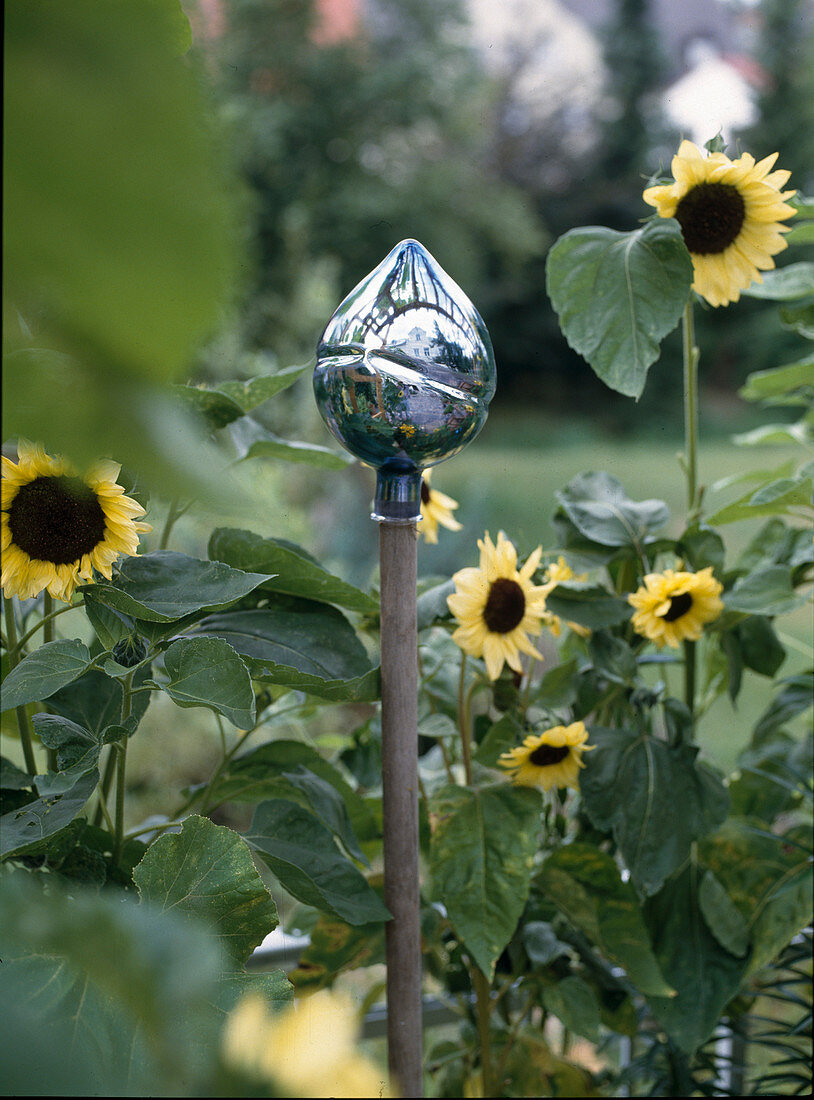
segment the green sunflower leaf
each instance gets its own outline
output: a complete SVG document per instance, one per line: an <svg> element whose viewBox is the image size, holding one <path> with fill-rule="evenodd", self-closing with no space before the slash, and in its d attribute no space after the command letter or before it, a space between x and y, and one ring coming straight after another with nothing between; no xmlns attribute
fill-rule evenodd
<svg viewBox="0 0 814 1100"><path fill-rule="evenodd" d="M589 471L578 475L566 486L555 494L568 518L586 539L609 547L637 547L650 541L669 522L670 514L667 505L659 499L631 501L619 480L604 471Z"/></svg>
<svg viewBox="0 0 814 1100"><path fill-rule="evenodd" d="M221 429L244 415L244 411L234 399L217 389L191 385L174 385L173 392L204 418L210 430Z"/></svg>
<svg viewBox="0 0 814 1100"><path fill-rule="evenodd" d="M606 385L621 393L638 398L643 391L649 367L658 358L661 340L677 325L687 301L693 277L693 267L676 220L657 217L635 231L624 233L601 227L583 227L569 231L550 248L546 266L547 291L569 346L583 356Z"/></svg>
<svg viewBox="0 0 814 1100"><path fill-rule="evenodd" d="M811 477L803 478L778 478L756 490L748 492L733 502L725 506L709 517L709 524L721 525L744 519L759 518L763 516L782 515L789 514L791 508L809 506L814 488L814 481Z"/></svg>
<svg viewBox="0 0 814 1100"><path fill-rule="evenodd" d="M577 842L558 849L547 858L539 877L540 886L561 912L595 944L610 959L624 968L629 978L644 994L670 996L673 991L664 978L650 946L650 938L642 918L640 905L633 886L623 880L613 858L591 845Z"/></svg>
<svg viewBox="0 0 814 1100"><path fill-rule="evenodd" d="M552 985L543 988L543 1003L546 1010L554 1014L569 1031L582 1036L595 1043L599 1041L600 1010L595 994L589 985L576 976L571 975Z"/></svg>
<svg viewBox="0 0 814 1100"><path fill-rule="evenodd" d="M625 598L614 595L601 586L572 581L559 583L546 597L546 608L560 618L595 630L614 625L630 618L633 610Z"/></svg>
<svg viewBox="0 0 814 1100"><path fill-rule="evenodd" d="M250 674L243 660L227 642L217 638L182 638L172 644L164 655L164 666L168 679L156 684L181 707L204 706L213 709L240 729L250 729L255 723L255 703Z"/></svg>
<svg viewBox="0 0 814 1100"><path fill-rule="evenodd" d="M66 790L62 782L59 793L46 795L0 817L0 859L23 854L36 848L44 841L52 837L68 826L82 810L92 795L99 781L98 768L75 772L70 775L70 784ZM49 777L43 777L45 790L50 791L51 787L47 785Z"/></svg>
<svg viewBox="0 0 814 1100"><path fill-rule="evenodd" d="M85 728L96 738L103 741L108 741L105 731L119 724L121 719L122 685L98 669L91 669L47 698L49 709ZM131 717L140 720L146 711L151 697L149 692L139 692L132 697ZM149 668L145 666L137 670L133 678L133 687L142 687L149 674Z"/></svg>
<svg viewBox="0 0 814 1100"><path fill-rule="evenodd" d="M57 767L61 773L73 768L80 768L87 771L95 766L104 743L98 735L94 735L78 724L57 714L40 713L33 716L32 724L37 735L46 747L55 751ZM38 790L43 793L38 782Z"/></svg>
<svg viewBox="0 0 814 1100"><path fill-rule="evenodd" d="M364 841L380 836L380 831L371 808L350 786L337 769L309 744L286 740L273 740L231 760L210 787L210 804L220 804L227 801L256 802L274 797L280 797L280 780L290 788L284 776L306 771L311 775L318 777L337 792L346 808L353 833Z"/></svg>
<svg viewBox="0 0 814 1100"><path fill-rule="evenodd" d="M772 300L792 300L801 298L814 293L814 262L800 261L775 270L762 273L762 283L755 282L741 292L744 296Z"/></svg>
<svg viewBox="0 0 814 1100"><path fill-rule="evenodd" d="M320 468L336 470L344 469L354 460L349 454L341 453L319 444L283 440L250 417L244 417L230 425L230 433L240 461L255 458L274 458L297 463L306 463Z"/></svg>
<svg viewBox="0 0 814 1100"><path fill-rule="evenodd" d="M760 615L778 615L794 610L806 603L806 595L795 592L791 582L791 570L789 566L773 565L756 571L738 579L730 592L724 594L724 604L728 610Z"/></svg>
<svg viewBox="0 0 814 1100"><path fill-rule="evenodd" d="M730 817L717 832L704 839L699 846L701 859L721 884L744 923L752 948L752 953L748 961L748 970L751 974L771 962L792 937L810 922L814 881L811 876L810 831L804 827L799 838L805 844L788 843L784 836L771 833L759 819Z"/></svg>
<svg viewBox="0 0 814 1100"><path fill-rule="evenodd" d="M780 318L782 324L805 339L814 340L814 304L808 303L794 307L784 306L780 308Z"/></svg>
<svg viewBox="0 0 814 1100"><path fill-rule="evenodd" d="M224 639L245 659L254 680L286 685L326 699L371 700L378 697L378 670L372 668L364 648L349 622L337 609L329 605L280 595L265 608L230 612L208 616L194 627L194 634Z"/></svg>
<svg viewBox="0 0 814 1100"><path fill-rule="evenodd" d="M354 925L390 920L390 914L362 874L338 849L329 831L312 814L293 802L281 799L263 801L256 809L252 823L244 837L289 893L300 901Z"/></svg>
<svg viewBox="0 0 814 1100"><path fill-rule="evenodd" d="M795 403L799 400L809 402L814 391L814 355L803 360L776 368L752 373L748 376L745 384L737 391L744 400L782 403L784 398Z"/></svg>
<svg viewBox="0 0 814 1100"><path fill-rule="evenodd" d="M496 961L512 937L529 893L533 858L539 843L541 797L537 790L501 784L475 789L447 786L436 792L431 801L432 831L430 853L433 899L444 905L452 925L481 971L490 978Z"/></svg>
<svg viewBox="0 0 814 1100"><path fill-rule="evenodd" d="M598 748L586 756L580 782L583 806L595 827L612 831L636 887L644 896L657 892L666 880L687 858L693 841L709 832L724 820L729 806L729 796L720 779L696 759L698 747L685 744L675 745L632 731L591 727L591 740ZM681 805L681 813L676 815L675 806Z"/></svg>
<svg viewBox="0 0 814 1100"><path fill-rule="evenodd" d="M2 711L46 699L57 691L81 676L91 663L91 655L84 643L76 639L63 639L43 644L39 649L24 658L4 679L2 694Z"/></svg>
<svg viewBox="0 0 814 1100"><path fill-rule="evenodd" d="M437 622L448 620L452 617L447 602L447 597L455 592L456 588L454 580L447 579L432 585L419 593L417 601L417 630L421 631L428 628Z"/></svg>
<svg viewBox="0 0 814 1100"><path fill-rule="evenodd" d="M297 966L290 974L290 979L299 993L315 991L331 984L337 975L349 970L385 962L385 927L382 923L356 926L322 915L310 935L310 944L300 953Z"/></svg>
<svg viewBox="0 0 814 1100"><path fill-rule="evenodd" d="M311 368L309 364L293 366L242 381L241 380L218 382L218 390L232 399L246 413L289 387Z"/></svg>
<svg viewBox="0 0 814 1100"><path fill-rule="evenodd" d="M155 841L134 869L133 878L142 899L164 911L171 910L195 923L201 920L215 929L224 952L236 966L244 965L253 951L279 923L276 906L255 868L249 848L243 838L230 829L198 816L192 816L184 821L180 834L166 833Z"/></svg>
<svg viewBox="0 0 814 1100"><path fill-rule="evenodd" d="M673 1040L687 1053L693 1053L712 1033L727 1003L737 992L744 973L745 962L724 949L709 928L701 907L700 889L705 869L691 858L679 873L667 881L659 892L645 902L644 915L659 965L667 980L677 993L672 999L652 995L648 999L654 1014Z"/></svg>
<svg viewBox="0 0 814 1100"><path fill-rule="evenodd" d="M279 539L265 538L250 531L231 528L217 528L210 537L208 555L211 560L220 561L245 572L270 574L270 578L262 588L344 607L358 612L375 613L379 607L377 599L335 576L320 566L302 548Z"/></svg>
<svg viewBox="0 0 814 1100"><path fill-rule="evenodd" d="M194 613L221 609L237 601L271 578L268 574L242 572L220 562L205 561L172 551L158 551L122 560L112 582L97 583L82 590L86 600L97 602L141 620L163 623L174 622Z"/></svg>
<svg viewBox="0 0 814 1100"><path fill-rule="evenodd" d="M754 728L752 740L756 742L784 726L788 722L809 710L814 702L814 675L809 671L779 681L777 686L780 690L761 716Z"/></svg>
<svg viewBox="0 0 814 1100"><path fill-rule="evenodd" d="M750 945L748 928L745 920L730 898L725 888L710 870L706 870L701 878L698 896L699 904L706 923L718 942L731 954L742 959L747 953Z"/></svg>

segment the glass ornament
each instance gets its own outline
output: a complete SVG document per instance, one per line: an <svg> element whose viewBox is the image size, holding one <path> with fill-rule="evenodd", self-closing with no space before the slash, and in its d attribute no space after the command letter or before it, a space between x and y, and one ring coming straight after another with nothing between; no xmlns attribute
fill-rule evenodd
<svg viewBox="0 0 814 1100"><path fill-rule="evenodd" d="M421 470L451 457L477 436L485 422L496 383L494 355L487 329L471 301L419 242L408 238L397 245L345 298L328 323L319 341L313 382L318 407L331 432L350 453L378 471L373 518L379 522L414 523L420 516Z"/></svg>

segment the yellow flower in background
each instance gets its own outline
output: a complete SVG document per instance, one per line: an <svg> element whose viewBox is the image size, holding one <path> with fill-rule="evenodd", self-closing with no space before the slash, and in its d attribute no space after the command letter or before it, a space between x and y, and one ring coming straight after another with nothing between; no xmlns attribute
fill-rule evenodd
<svg viewBox="0 0 814 1100"><path fill-rule="evenodd" d="M665 644L673 648L678 648L682 640L697 640L701 636L704 624L715 620L724 608L720 596L723 587L713 576L712 567L707 567L696 573L670 570L644 576L644 586L628 596L628 601L636 610L632 618L632 624L637 633L651 640L661 649Z"/></svg>
<svg viewBox="0 0 814 1100"><path fill-rule="evenodd" d="M480 550L480 568L469 567L454 573L455 592L447 598L448 606L460 625L451 636L465 653L484 659L489 677L494 681L500 675L504 662L517 672L522 673L521 651L542 661L542 656L529 640L529 634L538 634L545 618L545 590L532 584L531 578L540 561L542 548L538 547L518 572L516 549L501 530L494 545L488 533L478 543Z"/></svg>
<svg viewBox="0 0 814 1100"><path fill-rule="evenodd" d="M546 570L544 577L543 587L546 597L560 583L572 580L583 581L587 580L587 574L576 575L561 555L556 562L549 565ZM561 633L562 622L559 617L549 612L547 624L553 635L559 637ZM582 637L588 637L591 633L591 629L571 621L566 621L566 625L577 634Z"/></svg>
<svg viewBox="0 0 814 1100"><path fill-rule="evenodd" d="M759 271L775 268L773 256L787 247L782 235L790 228L779 223L794 215L795 209L784 201L795 194L794 190L780 191L790 178L790 172L782 170L771 171L778 155L774 153L757 163L748 152L733 161L720 151L706 155L692 142L683 140L670 165L675 183L646 188L643 195L644 201L655 207L660 217L677 218L694 266L693 289L713 306L726 305L739 299L740 293L754 282L763 282Z"/></svg>
<svg viewBox="0 0 814 1100"><path fill-rule="evenodd" d="M228 1015L222 1037L222 1050L225 1061L246 1074L269 1083L277 1095L298 1097L389 1097L393 1095L387 1086L386 1076L357 1050L356 1043L359 1030L357 1014L350 999L329 990L322 990L276 1014L270 1012L263 997L254 993L245 996Z"/></svg>
<svg viewBox="0 0 814 1100"><path fill-rule="evenodd" d="M453 531L459 531L463 526L452 516L452 511L458 508L458 502L446 495L430 487L431 470L425 470L422 475L421 492L421 501L422 517L417 523L417 531L422 534L428 544L436 544L438 540L438 529L439 525Z"/></svg>
<svg viewBox="0 0 814 1100"><path fill-rule="evenodd" d="M152 530L150 526L137 520L146 513L140 504L125 495L123 487L116 483L121 466L108 460L97 463L80 478L65 458L48 456L41 446L21 440L18 445L18 463L2 457L2 586L5 596L33 597L45 589L54 597L69 603L79 580L92 581L94 568L110 580L112 563L121 555L137 554L139 533Z"/></svg>
<svg viewBox="0 0 814 1100"><path fill-rule="evenodd" d="M583 722L578 721L566 726L560 725L549 729L538 735L531 734L525 738L522 745L502 754L497 763L506 770L514 783L523 786L539 786L546 792L553 787L579 788L579 771L584 765L582 758L583 753L597 747L586 744L588 733Z"/></svg>

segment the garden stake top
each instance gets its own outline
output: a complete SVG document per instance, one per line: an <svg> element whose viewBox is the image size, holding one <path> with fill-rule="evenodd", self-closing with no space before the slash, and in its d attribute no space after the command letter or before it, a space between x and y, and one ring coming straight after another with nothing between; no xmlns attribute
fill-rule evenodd
<svg viewBox="0 0 814 1100"><path fill-rule="evenodd" d="M386 934L389 1069L401 1096L422 1096L421 973L418 864L417 735L416 522L420 519L422 471L458 453L482 429L495 388L495 364L490 338L481 317L466 295L416 240L403 240L343 301L327 325L318 346L314 385L318 406L330 430L347 450L378 473L372 517L380 526L382 725L385 902L392 916Z"/></svg>

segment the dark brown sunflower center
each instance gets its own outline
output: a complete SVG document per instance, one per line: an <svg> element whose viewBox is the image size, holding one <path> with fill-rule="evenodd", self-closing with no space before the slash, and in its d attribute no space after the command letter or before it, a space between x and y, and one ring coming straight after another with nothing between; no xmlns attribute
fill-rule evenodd
<svg viewBox="0 0 814 1100"><path fill-rule="evenodd" d="M430 499L430 492L429 488L424 480L422 478L421 485L421 500L422 504L427 504Z"/></svg>
<svg viewBox="0 0 814 1100"><path fill-rule="evenodd" d="M483 619L489 631L504 634L511 632L522 620L525 614L526 606L525 593L517 582L509 578L498 578L491 584L483 615Z"/></svg>
<svg viewBox="0 0 814 1100"><path fill-rule="evenodd" d="M673 622L685 615L691 608L693 604L693 597L688 593L683 593L671 598L669 610L662 617L665 622Z"/></svg>
<svg viewBox="0 0 814 1100"><path fill-rule="evenodd" d="M745 221L745 203L737 188L729 184L708 182L696 185L679 201L675 215L680 225L685 243L690 252L702 255L722 253L735 241Z"/></svg>
<svg viewBox="0 0 814 1100"><path fill-rule="evenodd" d="M557 764L566 758L569 754L570 750L570 746L554 746L546 744L542 744L531 753L529 757L529 762L537 766L542 767Z"/></svg>
<svg viewBox="0 0 814 1100"><path fill-rule="evenodd" d="M91 552L105 537L105 514L93 490L78 478L42 476L20 487L8 510L8 524L14 544L27 554L29 558L60 565L74 563L84 554Z"/></svg>

